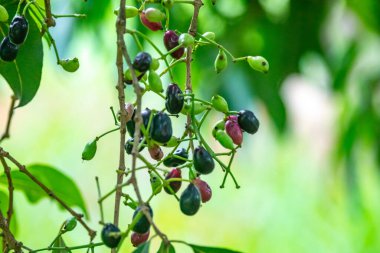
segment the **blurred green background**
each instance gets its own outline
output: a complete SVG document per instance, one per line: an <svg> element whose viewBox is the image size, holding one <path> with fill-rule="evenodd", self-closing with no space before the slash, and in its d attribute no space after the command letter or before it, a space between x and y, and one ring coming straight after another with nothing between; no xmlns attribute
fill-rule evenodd
<svg viewBox="0 0 380 253"><path fill-rule="evenodd" d="M213 189L213 199L204 205L195 217L181 215L177 202L170 196L162 194L152 202L157 225L172 239L182 239L192 243L226 247L244 252L380 252L380 182L379 178L380 158L380 1L373 0L218 0L214 8L208 0L200 11L199 32L215 31L217 40L237 56L262 55L269 60L271 68L268 75L254 72L244 63L230 64L227 70L216 76L212 66L218 49L204 46L195 53L193 67L195 92L207 100L216 92L228 99L233 110L250 109L256 113L261 123L259 132L254 136L247 136L232 168L242 188L236 190L230 178L225 189L219 189L223 176L220 170L204 178ZM52 31L63 58L77 56L81 64L79 71L73 74L67 73L55 64L54 53L46 46L42 84L35 99L27 106L16 110L10 138L2 145L25 164L38 162L55 165L76 181L86 200L92 226L100 230L95 176L99 176L103 192L113 188L118 160L118 133L110 135L100 141L95 159L89 162L81 162L81 152L85 143L114 126L109 106L117 107L114 16L117 1L89 0L87 1L53 1L53 9L57 13L86 13L88 17L82 20L59 19ZM21 193L16 193L17 237L32 249L47 246L54 237L61 224L70 215L59 210L53 201L44 200L32 206ZM170 28L186 32L191 16L191 7L177 4L171 11ZM11 91L1 78L0 83L0 123L4 128ZM68 245L87 243L87 234L81 227L64 237ZM148 33L162 49L162 32L149 33L136 18L127 22L127 27L134 27ZM140 173L139 180L145 199L150 195L147 173ZM121 228L126 227L132 216L131 208L122 207ZM144 106L162 107L161 101L154 95L145 98ZM175 80L184 87L184 66L175 67ZM106 220L112 221L113 197L106 202ZM131 56L138 52L130 37L126 37ZM211 137L211 131L203 130L215 149L222 150ZM208 122L209 127L223 115L213 113ZM128 99L133 100L132 88L127 86L126 93ZM191 252L188 248L178 245L178 252ZM179 119L175 133L180 133L182 123ZM126 242L124 252L131 252L131 246ZM156 56L148 44L145 49ZM106 252L106 248L99 248L95 252Z"/></svg>

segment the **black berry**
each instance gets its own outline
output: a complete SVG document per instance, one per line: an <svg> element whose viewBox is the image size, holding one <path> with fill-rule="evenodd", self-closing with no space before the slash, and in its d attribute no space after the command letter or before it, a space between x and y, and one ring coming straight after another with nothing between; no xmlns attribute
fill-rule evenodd
<svg viewBox="0 0 380 253"><path fill-rule="evenodd" d="M133 215L133 220L137 214L141 212L141 216L140 218L132 229L132 231L142 234L147 233L150 227L150 224L148 220L141 210L141 207L138 207L135 211ZM147 205L151 217L153 217L153 212L149 205L148 207Z"/></svg>
<svg viewBox="0 0 380 253"><path fill-rule="evenodd" d="M179 41L179 37L174 31L170 30L169 30L165 33L164 38L164 44L167 50L169 51L179 45L178 39ZM184 53L184 48L182 47L172 53L171 54L172 57L177 59L181 58Z"/></svg>
<svg viewBox="0 0 380 253"><path fill-rule="evenodd" d="M14 44L10 41L9 37L5 37L2 41L0 45L0 58L4 61L10 62L16 59L18 51L18 46Z"/></svg>
<svg viewBox="0 0 380 253"><path fill-rule="evenodd" d="M248 110L241 110L238 115L238 123L241 129L247 132L248 133L253 134L257 132L259 128L259 122L254 113Z"/></svg>
<svg viewBox="0 0 380 253"><path fill-rule="evenodd" d="M151 62L152 62L152 58L149 53L143 52L139 52L141 53L138 53L133 62L133 67L136 71L137 70L142 73L147 72L145 71L149 70Z"/></svg>
<svg viewBox="0 0 380 253"><path fill-rule="evenodd" d="M190 183L183 193L181 194L180 201L180 208L183 213L190 216L196 214L200 207L201 200L201 196L199 191L195 185L191 183Z"/></svg>
<svg viewBox="0 0 380 253"><path fill-rule="evenodd" d="M23 16L18 16L18 15L14 17L10 25L9 30L9 36L12 42L16 44L22 44L25 40L27 36L29 28L28 22L26 18Z"/></svg>
<svg viewBox="0 0 380 253"><path fill-rule="evenodd" d="M168 112L172 114L178 114L182 109L184 105L184 100L183 93L179 87L177 86L179 85L172 83L174 84L169 85L166 91L166 100L165 105Z"/></svg>
<svg viewBox="0 0 380 253"><path fill-rule="evenodd" d="M107 247L112 248L116 248L119 243L121 239L120 231L119 228L114 225L110 223L106 224L105 224L101 232L101 238L103 242Z"/></svg>
<svg viewBox="0 0 380 253"><path fill-rule="evenodd" d="M194 150L193 161L194 167L196 171L202 174L208 174L212 172L215 166L212 156L203 148L204 147L199 146Z"/></svg>
<svg viewBox="0 0 380 253"><path fill-rule="evenodd" d="M150 129L150 132L152 139L160 143L165 143L169 141L171 139L172 135L172 125L170 117L166 114L162 112L158 112L153 118L152 123L152 125Z"/></svg>
<svg viewBox="0 0 380 253"><path fill-rule="evenodd" d="M185 159L176 158L178 157L169 156L164 159L163 164L168 167L175 167L183 164L187 161L185 160L183 160L188 158L188 154L186 150L187 149L182 148L178 148L173 154L173 155L182 157Z"/></svg>

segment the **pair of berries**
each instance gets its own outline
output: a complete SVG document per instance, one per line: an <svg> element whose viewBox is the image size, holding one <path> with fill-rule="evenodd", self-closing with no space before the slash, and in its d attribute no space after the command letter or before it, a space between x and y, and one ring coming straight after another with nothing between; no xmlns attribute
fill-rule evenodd
<svg viewBox="0 0 380 253"><path fill-rule="evenodd" d="M191 216L196 214L200 208L201 202L204 203L210 200L212 195L212 193L211 189L208 184L204 181L198 178L196 178L193 182L189 184L187 188L185 189L181 195L179 203L180 203L180 210L186 215Z"/></svg>
<svg viewBox="0 0 380 253"><path fill-rule="evenodd" d="M25 40L27 36L29 28L29 25L27 19L23 16L16 15L13 19L10 25L9 30L9 34L2 41L0 45L0 58L4 61L10 62L16 59L18 53L19 47Z"/></svg>

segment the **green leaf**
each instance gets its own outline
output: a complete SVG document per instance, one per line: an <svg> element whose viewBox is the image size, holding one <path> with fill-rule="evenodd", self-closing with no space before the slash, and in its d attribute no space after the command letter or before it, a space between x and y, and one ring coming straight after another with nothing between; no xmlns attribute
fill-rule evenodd
<svg viewBox="0 0 380 253"><path fill-rule="evenodd" d="M40 181L68 205L71 207L76 206L82 209L87 217L87 211L85 206L84 201L78 188L75 183L72 179L65 175L57 169L47 165L36 164L27 166L28 171L35 177ZM27 198L30 202L35 203L44 198L49 198L48 194L47 194L35 183L27 176L21 172L15 170L11 172L11 174L15 190L21 190L25 194ZM6 177L4 174L0 176L0 183L7 183ZM60 208L63 208L58 203Z"/></svg>
<svg viewBox="0 0 380 253"><path fill-rule="evenodd" d="M142 244L136 249L132 252L135 253L149 253L150 241L148 241Z"/></svg>
<svg viewBox="0 0 380 253"><path fill-rule="evenodd" d="M191 244L187 244L193 249L194 253L240 253L242 252L227 249L223 248L208 247Z"/></svg>
<svg viewBox="0 0 380 253"><path fill-rule="evenodd" d="M29 32L26 40L20 47L16 60L12 62L8 62L0 61L0 73L6 80L16 96L18 97L19 101L18 107L24 106L34 98L39 87L41 79L43 62L43 50L40 32L36 24L31 16L27 12L26 16L29 22ZM17 4L13 4L9 5L5 5L11 17L13 16L17 8ZM8 25L2 25L1 28L0 39L3 40L4 34L8 33Z"/></svg>
<svg viewBox="0 0 380 253"><path fill-rule="evenodd" d="M53 245L53 247L67 247L62 237L60 235L60 238L59 236ZM56 249L51 251L53 252L51 253L71 253L71 250L65 249Z"/></svg>
<svg viewBox="0 0 380 253"><path fill-rule="evenodd" d="M167 246L166 247L164 243L162 240L160 247L157 252L158 253L174 253L176 252L174 246L171 244L170 244Z"/></svg>

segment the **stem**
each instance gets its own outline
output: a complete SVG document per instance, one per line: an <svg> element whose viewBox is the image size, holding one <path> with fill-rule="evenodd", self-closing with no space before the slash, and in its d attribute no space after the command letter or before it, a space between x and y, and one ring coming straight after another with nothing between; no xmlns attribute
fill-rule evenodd
<svg viewBox="0 0 380 253"><path fill-rule="evenodd" d="M8 204L7 217L7 221L8 225L10 225L12 216L13 214L13 194L14 188L12 179L11 175L11 171L10 168L3 157L0 157L0 160L4 169L4 172L7 178L8 184L9 200Z"/></svg>
<svg viewBox="0 0 380 253"><path fill-rule="evenodd" d="M120 129L122 127L117 127L117 128L110 130L96 137L95 140L97 141L101 138L108 134L116 131Z"/></svg>
<svg viewBox="0 0 380 253"><path fill-rule="evenodd" d="M101 216L101 223L104 224L104 215L103 206L101 201L99 201L100 200L102 195L101 196L101 191L100 186L99 179L97 176L95 177L98 193L98 199L99 199L98 202Z"/></svg>
<svg viewBox="0 0 380 253"><path fill-rule="evenodd" d="M48 27L54 27L56 23L55 22L55 21L52 16L51 9L51 7L50 0L44 0L45 6L45 10L46 16L45 21Z"/></svg>
<svg viewBox="0 0 380 253"><path fill-rule="evenodd" d="M10 136L10 129L11 123L14 113L15 101L16 103L17 97L14 95L12 95L11 98L11 103L9 109L7 121L6 127L5 131L0 139L0 143L5 139L9 138Z"/></svg>
<svg viewBox="0 0 380 253"><path fill-rule="evenodd" d="M48 247L36 250L29 251L29 253L34 253L44 251L64 251L80 249L87 248L92 248L104 245L104 243L100 242L98 243L91 243L84 245L69 247Z"/></svg>

